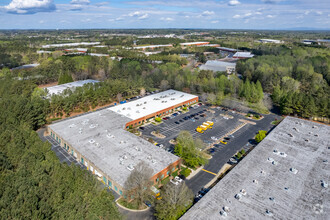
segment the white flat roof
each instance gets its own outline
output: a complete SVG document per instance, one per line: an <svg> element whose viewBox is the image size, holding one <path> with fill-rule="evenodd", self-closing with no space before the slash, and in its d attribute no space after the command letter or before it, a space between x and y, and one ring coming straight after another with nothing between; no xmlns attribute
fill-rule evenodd
<svg viewBox="0 0 330 220"><path fill-rule="evenodd" d="M101 43L99 42L81 42L77 43L69 43L57 44L43 45L42 48L60 47L73 46L85 45L86 46L97 45Z"/></svg>
<svg viewBox="0 0 330 220"><path fill-rule="evenodd" d="M173 90L168 90L159 93L147 96L137 100L111 107L108 109L127 117L131 119L131 120L135 120L157 112L170 107L192 99L197 97L197 96L179 91Z"/></svg>
<svg viewBox="0 0 330 220"><path fill-rule="evenodd" d="M48 95L50 96L56 94L56 95L61 94L64 90L69 88L72 89L76 87L81 87L85 84L90 83L97 83L100 81L94 80L89 79L87 80L76 81L74 82L68 83L54 86L43 88L48 90Z"/></svg>
<svg viewBox="0 0 330 220"><path fill-rule="evenodd" d="M251 52L237 52L233 55L234 59L236 57L240 57L251 58L255 55L251 54Z"/></svg>
<svg viewBox="0 0 330 220"><path fill-rule="evenodd" d="M174 45L170 44L166 44L168 45L154 45L140 46L132 47L135 49L144 49L149 48L164 47L171 47Z"/></svg>
<svg viewBox="0 0 330 220"><path fill-rule="evenodd" d="M181 43L179 44L184 46L185 45L190 45L203 44L209 44L209 42L187 42L185 43Z"/></svg>

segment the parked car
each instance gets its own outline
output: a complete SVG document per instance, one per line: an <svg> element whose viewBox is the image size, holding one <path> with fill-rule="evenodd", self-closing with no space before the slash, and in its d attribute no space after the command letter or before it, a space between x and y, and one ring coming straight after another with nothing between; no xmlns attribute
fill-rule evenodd
<svg viewBox="0 0 330 220"><path fill-rule="evenodd" d="M211 154L212 155L216 152L214 148L210 148L208 151L210 155Z"/></svg>
<svg viewBox="0 0 330 220"><path fill-rule="evenodd" d="M175 124L180 124L180 122L176 121L175 120Z"/></svg>
<svg viewBox="0 0 330 220"><path fill-rule="evenodd" d="M145 128L144 127L140 127L139 129L144 130Z"/></svg>
<svg viewBox="0 0 330 220"><path fill-rule="evenodd" d="M228 142L226 141L221 141L219 142L226 145Z"/></svg>
<svg viewBox="0 0 330 220"><path fill-rule="evenodd" d="M179 185L179 182L171 179L170 182L174 184L175 185Z"/></svg>
<svg viewBox="0 0 330 220"><path fill-rule="evenodd" d="M161 118L164 120L168 120L167 117L163 117L165 118Z"/></svg>
<svg viewBox="0 0 330 220"><path fill-rule="evenodd" d="M219 139L213 136L210 138L215 141L216 141L218 140Z"/></svg>
<svg viewBox="0 0 330 220"><path fill-rule="evenodd" d="M180 177L177 176L173 179L176 181L180 183L183 181Z"/></svg>
<svg viewBox="0 0 330 220"><path fill-rule="evenodd" d="M197 120L200 118L196 117L193 119Z"/></svg>
<svg viewBox="0 0 330 220"><path fill-rule="evenodd" d="M229 140L231 139L228 137L224 137L224 139L228 141Z"/></svg>
<svg viewBox="0 0 330 220"><path fill-rule="evenodd" d="M181 122L181 123L185 121L181 119L178 121Z"/></svg>
<svg viewBox="0 0 330 220"><path fill-rule="evenodd" d="M145 201L144 203L149 207L153 206L152 205L150 201Z"/></svg>
<svg viewBox="0 0 330 220"><path fill-rule="evenodd" d="M188 120L188 117L187 116L182 119L187 120Z"/></svg>
<svg viewBox="0 0 330 220"><path fill-rule="evenodd" d="M232 163L236 164L237 162L238 161L234 158L230 158L229 162L230 161Z"/></svg>

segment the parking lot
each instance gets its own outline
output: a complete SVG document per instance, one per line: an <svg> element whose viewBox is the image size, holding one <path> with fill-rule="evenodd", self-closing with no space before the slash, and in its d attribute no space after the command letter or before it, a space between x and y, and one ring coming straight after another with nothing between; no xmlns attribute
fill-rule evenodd
<svg viewBox="0 0 330 220"><path fill-rule="evenodd" d="M150 124L141 129L143 138L151 138L158 143L163 145L163 149L174 153L174 145L169 143L170 140L176 138L181 130L187 130L192 134L194 138L198 138L202 139L206 146L214 142L214 138L221 138L229 132L234 130L234 133L230 136L227 144L218 143L213 146L209 152L212 156L207 165L198 173L190 179L185 181L188 187L196 194L207 184L211 181L225 164L229 162L230 158L239 150L244 149L247 151L254 146L253 139L258 130L264 130L268 131L274 126L270 124L277 116L272 114L264 115L264 119L257 121L251 120L254 124L247 123L243 126L236 130L236 128L244 123L239 120L246 120L245 116L233 111L227 110L220 107L216 108L210 108L204 105L197 108L191 108L188 112L178 115L167 120L163 120L161 124L156 125ZM213 129L208 129L202 134L195 131L195 129L205 121L214 121ZM158 138L151 134L152 131L159 131L159 133L165 135L167 138ZM188 116L196 114L197 112L198 114L186 120L184 118ZM233 118L225 117L224 119L224 115L234 116ZM200 114L205 114L205 117L200 117Z"/></svg>
<svg viewBox="0 0 330 220"><path fill-rule="evenodd" d="M150 124L140 129L144 138L151 138L158 143L163 145L165 150L172 151L173 153L173 146L169 141L176 138L180 132L180 131L185 130L189 131L193 136L194 138L198 138L202 139L207 146L222 137L230 131L234 129L243 123L238 120L244 118L244 116L228 111L223 110L220 108L210 108L204 105L192 108L188 112L180 114L176 116L170 116L170 119L165 120L159 125ZM208 129L202 133L197 132L196 128L200 125L207 121L215 122L212 129ZM150 133L157 130L160 134L167 136L164 138L158 138ZM228 118L227 119L219 114L225 115L226 114L233 116L232 120Z"/></svg>

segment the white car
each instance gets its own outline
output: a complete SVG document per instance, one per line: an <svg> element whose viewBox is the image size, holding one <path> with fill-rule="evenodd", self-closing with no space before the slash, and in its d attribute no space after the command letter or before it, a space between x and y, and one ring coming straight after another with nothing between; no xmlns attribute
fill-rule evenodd
<svg viewBox="0 0 330 220"><path fill-rule="evenodd" d="M180 183L176 181L171 180L169 181L175 185L178 185Z"/></svg>
<svg viewBox="0 0 330 220"><path fill-rule="evenodd" d="M173 179L176 181L180 183L183 181L180 177L177 176Z"/></svg>

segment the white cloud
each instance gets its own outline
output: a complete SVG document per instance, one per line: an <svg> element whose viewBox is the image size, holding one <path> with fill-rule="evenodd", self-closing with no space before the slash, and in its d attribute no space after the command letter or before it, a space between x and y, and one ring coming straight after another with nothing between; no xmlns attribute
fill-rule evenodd
<svg viewBox="0 0 330 220"><path fill-rule="evenodd" d="M259 12L254 13L257 15L262 15L262 13L258 11Z"/></svg>
<svg viewBox="0 0 330 220"><path fill-rule="evenodd" d="M200 15L205 16L209 16L214 14L214 11L205 11Z"/></svg>
<svg viewBox="0 0 330 220"><path fill-rule="evenodd" d="M119 18L112 19L108 19L108 21L112 22L116 21L120 21L125 20L121 17L117 17Z"/></svg>
<svg viewBox="0 0 330 220"><path fill-rule="evenodd" d="M91 2L88 0L73 0L69 3L74 4L83 5L87 5Z"/></svg>
<svg viewBox="0 0 330 220"><path fill-rule="evenodd" d="M237 14L232 17L236 19L241 17L241 15Z"/></svg>
<svg viewBox="0 0 330 220"><path fill-rule="evenodd" d="M268 15L265 17L270 18L274 18L276 16L272 15Z"/></svg>
<svg viewBox="0 0 330 220"><path fill-rule="evenodd" d="M243 15L241 15L237 14L232 17L236 19L239 18L247 18L252 16L253 14L250 12L247 13ZM260 14L258 12L255 14Z"/></svg>
<svg viewBox="0 0 330 220"><path fill-rule="evenodd" d="M219 21L215 20L210 22L213 24L219 23Z"/></svg>
<svg viewBox="0 0 330 220"><path fill-rule="evenodd" d="M316 11L316 14L321 15L324 13L320 11Z"/></svg>
<svg viewBox="0 0 330 220"><path fill-rule="evenodd" d="M285 0L262 0L262 2L264 2L266 4L275 4L283 1Z"/></svg>
<svg viewBox="0 0 330 220"><path fill-rule="evenodd" d="M40 20L39 23L42 24L44 23L44 20Z"/></svg>
<svg viewBox="0 0 330 220"><path fill-rule="evenodd" d="M248 14L247 12L244 16L244 17L248 17L252 16L252 13L250 11Z"/></svg>
<svg viewBox="0 0 330 220"><path fill-rule="evenodd" d="M241 4L238 0L230 0L228 3L229 6L235 6Z"/></svg>
<svg viewBox="0 0 330 220"><path fill-rule="evenodd" d="M169 17L165 17L167 18L163 17L161 18L160 19L160 20L165 21L174 21L174 19Z"/></svg>
<svg viewBox="0 0 330 220"><path fill-rule="evenodd" d="M80 20L83 22L88 22L93 21L89 18L85 19Z"/></svg>
<svg viewBox="0 0 330 220"><path fill-rule="evenodd" d="M137 18L140 20L143 20L149 17L149 15L147 14L145 14Z"/></svg>
<svg viewBox="0 0 330 220"><path fill-rule="evenodd" d="M34 14L40 12L48 12L56 10L56 7L53 1L54 0L13 0L7 5L0 8L2 8L9 13L20 14Z"/></svg>
<svg viewBox="0 0 330 220"><path fill-rule="evenodd" d="M129 13L128 16L132 17L136 17L140 20L143 20L149 17L150 16L146 13L139 11L134 11L136 12Z"/></svg>

